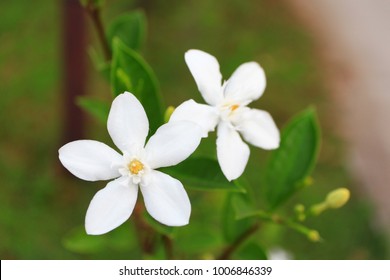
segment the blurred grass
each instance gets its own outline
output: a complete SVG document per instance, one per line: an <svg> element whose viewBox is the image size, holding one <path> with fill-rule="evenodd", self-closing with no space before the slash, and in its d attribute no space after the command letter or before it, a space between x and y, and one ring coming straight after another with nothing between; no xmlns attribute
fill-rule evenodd
<svg viewBox="0 0 390 280"><path fill-rule="evenodd" d="M254 60L259 62L266 71L268 85L264 96L251 106L270 111L280 128L292 116L313 103L318 109L323 139L319 162L313 175L315 183L290 202L291 209L296 202L313 203L321 201L330 189L345 186L352 188L352 201L344 208L308 221L309 226L319 230L324 239L322 243L312 244L296 232L266 224L257 236L266 249L281 245L299 259L386 259L383 236L372 228L372 206L364 197L360 197L345 169L342 142L335 136L320 65L316 58L310 38L284 5L275 1L241 1L237 0L215 1L159 1L147 1L148 35L144 55L157 74L166 104L176 106L190 98L203 102L184 61L184 52L191 48L198 48L213 54L219 59L225 80L243 62ZM64 248L62 240L72 229L82 224L90 199L104 183L90 183L61 175L57 154L61 135L61 9L59 1L41 0L39 7L35 2L5 1L0 3L2 14L0 22L0 67L1 86L0 109L1 134L0 143L0 231L0 255L2 259L120 258L138 257L129 250L112 250L89 255L72 253ZM219 213L222 208L223 193L203 193L190 191L192 204L201 203L218 207L216 211L205 206L194 208L190 225L181 229L183 240L178 240L178 246L201 228L208 228L207 234L197 244L213 238L220 229ZM251 156L246 174L250 182L256 184L259 171L269 154L259 149L251 149ZM109 100L109 88L103 79L91 69L89 94ZM138 7L133 1L108 1L105 20L109 21L117 14ZM87 137L111 143L104 126L90 119ZM211 138L202 143L199 153L215 154L215 139ZM96 44L94 32L90 27L91 43ZM262 192L260 184L256 193L259 197ZM220 247L222 240L215 240Z"/></svg>

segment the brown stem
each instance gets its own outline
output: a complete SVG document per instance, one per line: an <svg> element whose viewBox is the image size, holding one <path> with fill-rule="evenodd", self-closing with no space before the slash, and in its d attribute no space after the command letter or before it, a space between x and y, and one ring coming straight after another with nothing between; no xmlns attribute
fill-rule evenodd
<svg viewBox="0 0 390 280"><path fill-rule="evenodd" d="M225 248L217 259L222 260L224 260L229 259L229 258L234 251L245 241L253 234L259 229L260 225L259 223L256 223L247 230L240 235L232 244Z"/></svg>
<svg viewBox="0 0 390 280"><path fill-rule="evenodd" d="M104 56L106 60L106 61L110 61L112 56L110 48L106 39L105 33L101 17L101 8L91 3L90 3L86 6L86 10L91 18L97 32L98 37L102 47Z"/></svg>
<svg viewBox="0 0 390 280"><path fill-rule="evenodd" d="M169 236L165 235L162 235L162 239L164 247L166 254L166 258L170 260L172 260L174 259L173 248L173 244L172 240Z"/></svg>
<svg viewBox="0 0 390 280"><path fill-rule="evenodd" d="M154 250L155 240L155 233L153 229L147 224L144 221L142 217L144 209L143 204L141 203L137 203L134 209L133 214L133 220L135 224L136 229L138 238L141 245L142 252L148 254L152 254Z"/></svg>

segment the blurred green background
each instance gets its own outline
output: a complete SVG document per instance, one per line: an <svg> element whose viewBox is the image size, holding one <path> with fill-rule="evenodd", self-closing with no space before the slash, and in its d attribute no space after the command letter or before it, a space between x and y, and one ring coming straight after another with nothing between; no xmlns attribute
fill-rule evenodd
<svg viewBox="0 0 390 280"><path fill-rule="evenodd" d="M286 210L299 202L308 204L320 202L329 191L335 188L347 186L352 192L351 202L336 212L329 211L317 218L308 219L307 225L318 230L325 241L318 243L312 243L296 232L277 226L265 225L254 238L267 250L277 247L285 248L296 259L387 259L385 234L372 227L373 205L364 196L360 196L354 182L349 176L345 167L343 143L336 135L329 117L329 102L323 80L323 73L310 37L284 4L276 1L242 1L238 0L212 1L203 0L193 1L123 1L107 1L104 12L104 21L108 22L117 15L143 6L148 20L148 35L143 54L156 73L159 80L165 104L176 106L190 98L202 101L195 84L184 62L184 52L197 47L218 57L225 80L243 62L254 60L260 63L266 71L268 85L263 97L251 105L270 112L280 128L293 116L310 105L317 106L322 132L322 145L318 164L313 174L314 184L293 198ZM117 243L104 250L86 250L70 247L66 240L72 230L83 225L86 210L92 197L105 184L86 182L68 175L59 163L57 151L63 143L63 59L62 25L63 7L61 1L40 0L39 5L34 1L0 1L0 64L1 90L0 105L1 127L0 150L0 255L2 259L79 259L92 258L115 259L140 257L133 249L136 244L128 223L104 237L109 240L111 236L120 235ZM223 192L203 193L189 190L189 196L193 202L205 206L193 209L190 225L182 229L182 239L176 242L186 244L186 239L194 242L189 255L180 255L184 258L203 258L214 257L208 253L224 245L214 235L220 228ZM110 101L110 87L89 62L87 95ZM259 170L264 164L269 152L253 148L246 172L250 181L256 183ZM87 139L95 139L112 144L104 126L88 116L85 134ZM202 143L199 153L216 153L214 136ZM91 24L88 20L88 43L100 47Z"/></svg>

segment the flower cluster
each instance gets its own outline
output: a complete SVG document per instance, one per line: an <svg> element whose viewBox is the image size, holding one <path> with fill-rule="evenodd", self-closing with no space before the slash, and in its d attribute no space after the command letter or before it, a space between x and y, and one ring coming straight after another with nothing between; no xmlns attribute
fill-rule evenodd
<svg viewBox="0 0 390 280"><path fill-rule="evenodd" d="M249 144L266 149L276 149L279 144L279 132L270 115L264 111L246 107L250 102L259 98L263 93L266 85L264 71L256 62L243 63L226 83L221 84L221 76L218 62L213 56L198 50L189 50L185 56L186 62L207 105L197 103L192 100L184 102L174 111L168 123L161 126L145 145L149 129L149 123L144 109L138 100L129 92L118 95L112 103L107 124L108 131L114 143L121 152L119 153L105 144L94 140L80 140L68 143L59 149L59 160L72 174L81 179L91 181L112 180L93 197L86 214L85 226L88 234L103 234L117 227L126 221L131 215L137 201L138 189L142 193L146 209L152 217L161 223L170 226L180 226L188 224L191 210L191 205L187 194L181 182L166 174L156 170L162 167L174 166L189 157L197 148L202 138L217 127L217 156L221 169L228 180L236 179L243 173L249 157L249 146L241 140L240 134Z"/></svg>

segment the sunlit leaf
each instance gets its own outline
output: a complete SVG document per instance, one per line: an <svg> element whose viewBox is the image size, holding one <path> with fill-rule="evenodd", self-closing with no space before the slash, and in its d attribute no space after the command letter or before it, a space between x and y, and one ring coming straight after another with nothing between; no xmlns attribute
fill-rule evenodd
<svg viewBox="0 0 390 280"><path fill-rule="evenodd" d="M149 119L150 129L153 133L163 122L163 118L164 110L162 104L162 99L158 89L157 80L151 68L138 53L126 46L117 36L113 41L113 58L111 68L111 82L112 90L115 96L127 91L128 91L135 95L144 107Z"/></svg>
<svg viewBox="0 0 390 280"><path fill-rule="evenodd" d="M295 117L292 121L289 122L282 132L280 147L273 152L267 166L265 178L266 188L266 198L272 210L286 200L304 185L305 178L309 175L313 168L318 154L320 139L319 126L317 122L315 110L313 108L309 108Z"/></svg>

